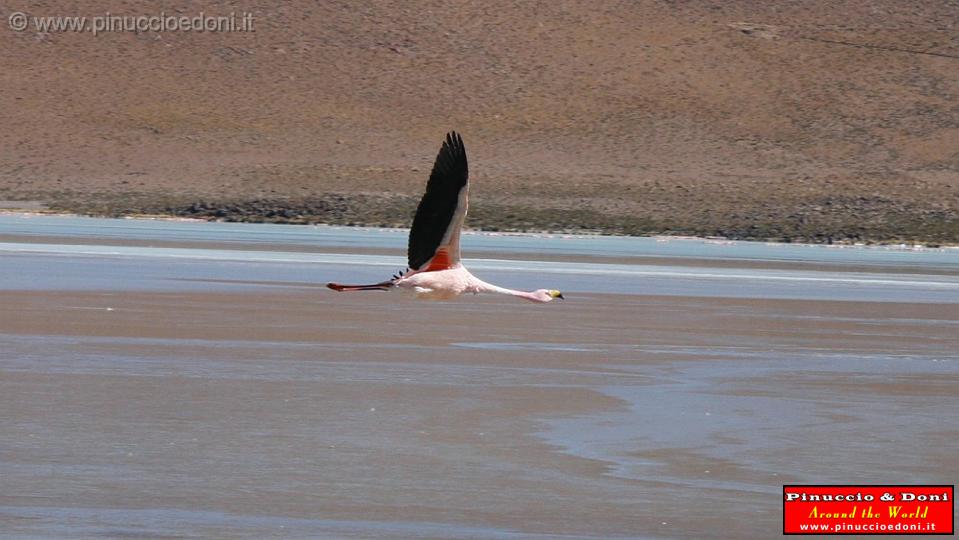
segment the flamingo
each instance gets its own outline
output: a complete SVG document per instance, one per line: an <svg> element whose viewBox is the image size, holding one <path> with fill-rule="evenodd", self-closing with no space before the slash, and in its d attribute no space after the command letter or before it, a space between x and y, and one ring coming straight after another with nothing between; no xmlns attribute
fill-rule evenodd
<svg viewBox="0 0 959 540"><path fill-rule="evenodd" d="M428 181L425 193L418 206L410 232L408 246L408 268L385 281L367 285L346 285L328 282L327 287L336 291L398 290L412 292L417 298L439 300L453 299L465 293L491 293L507 295L541 303L549 302L556 298L564 299L560 291L553 289L540 289L529 292L504 288L484 282L470 273L461 262L460 251L461 231L468 208L468 166L465 148L461 136L455 131L448 133L438 154Z"/></svg>

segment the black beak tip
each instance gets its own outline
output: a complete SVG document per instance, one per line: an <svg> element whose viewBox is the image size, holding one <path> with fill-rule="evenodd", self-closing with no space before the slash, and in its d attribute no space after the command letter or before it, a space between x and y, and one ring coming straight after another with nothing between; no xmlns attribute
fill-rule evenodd
<svg viewBox="0 0 959 540"><path fill-rule="evenodd" d="M565 299L562 293L561 293L557 295L557 298L561 299Z"/></svg>

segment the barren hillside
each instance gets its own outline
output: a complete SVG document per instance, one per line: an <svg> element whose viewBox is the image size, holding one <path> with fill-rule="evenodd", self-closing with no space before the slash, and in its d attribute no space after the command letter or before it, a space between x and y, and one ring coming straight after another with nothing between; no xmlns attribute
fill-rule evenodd
<svg viewBox="0 0 959 540"><path fill-rule="evenodd" d="M255 220L406 224L445 131L460 130L470 151L473 204L468 226L507 229L593 229L634 234L665 232L820 241L849 240L959 242L959 6L954 2L602 2L598 3L452 2L208 2L201 11L213 15L250 12L255 32L37 32L33 26L16 33L5 24L13 10L3 7L0 35L0 200L40 200L56 209L112 214L147 212ZM40 1L23 10L30 16L155 15L161 10L153 2L115 1L95 10L75 1ZM202 9L184 2L163 11L194 16Z"/></svg>

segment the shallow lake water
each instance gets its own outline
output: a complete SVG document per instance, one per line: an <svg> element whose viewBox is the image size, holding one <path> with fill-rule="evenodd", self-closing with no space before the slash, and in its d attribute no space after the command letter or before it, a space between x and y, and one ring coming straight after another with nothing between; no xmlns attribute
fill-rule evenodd
<svg viewBox="0 0 959 540"><path fill-rule="evenodd" d="M324 282L379 280L404 267L405 231L367 229L6 215L0 218L0 529L13 538L167 537L188 538L767 538L780 535L783 483L955 483L959 411L959 254L958 250L784 245L684 239L468 234L463 239L465 262L481 278L513 288L560 288L568 299L541 306L501 297L470 297L442 303L420 302L390 293L336 294Z"/></svg>

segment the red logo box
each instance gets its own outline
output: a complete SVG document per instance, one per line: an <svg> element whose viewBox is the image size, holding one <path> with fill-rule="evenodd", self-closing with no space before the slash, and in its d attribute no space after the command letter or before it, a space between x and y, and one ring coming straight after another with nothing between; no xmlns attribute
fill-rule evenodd
<svg viewBox="0 0 959 540"><path fill-rule="evenodd" d="M845 534L868 535L954 535L954 485L783 485L783 534L841 535Z"/></svg>

